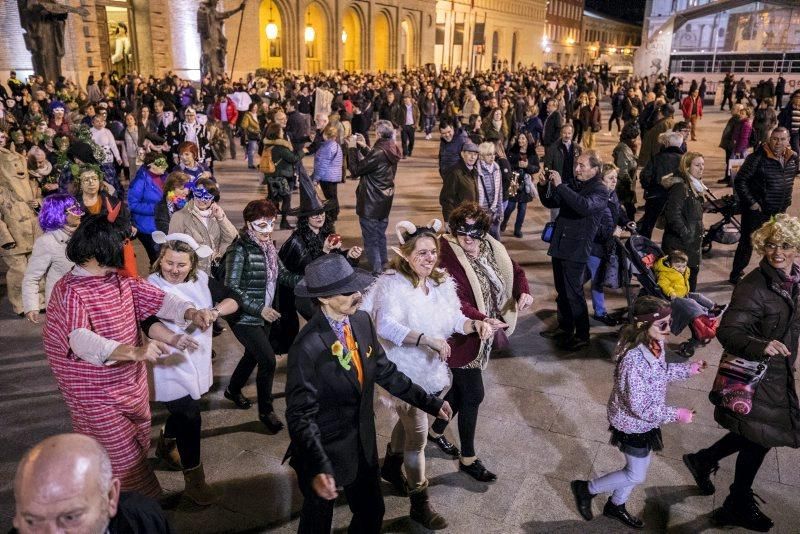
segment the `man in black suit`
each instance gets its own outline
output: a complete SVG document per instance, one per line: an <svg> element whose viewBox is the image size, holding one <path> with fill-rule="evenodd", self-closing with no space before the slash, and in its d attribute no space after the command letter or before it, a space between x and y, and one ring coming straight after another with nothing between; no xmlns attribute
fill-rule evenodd
<svg viewBox="0 0 800 534"><path fill-rule="evenodd" d="M318 299L320 309L299 333L288 354L286 394L287 404L286 420L292 442L286 455L297 474L300 488L305 498L301 513L298 533L330 533L334 503L339 491L343 489L353 515L348 532L369 534L380 532L385 505L381 493L373 405L374 387L376 383L400 399L433 415L449 419L452 412L448 404L414 384L388 360L378 340L369 315L360 310L361 292L375 280L365 271L355 271L341 254L326 254L307 265L304 278L295 289L296 296Z"/></svg>

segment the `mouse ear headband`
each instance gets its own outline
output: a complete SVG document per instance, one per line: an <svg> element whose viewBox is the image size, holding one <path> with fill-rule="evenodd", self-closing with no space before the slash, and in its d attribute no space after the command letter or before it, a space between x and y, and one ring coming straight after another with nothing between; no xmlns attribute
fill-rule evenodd
<svg viewBox="0 0 800 534"><path fill-rule="evenodd" d="M423 233L428 233L437 234L442 230L443 225L440 219L433 219L425 227L418 227L409 221L401 221L396 224L396 234L401 245L405 244L407 240Z"/></svg>
<svg viewBox="0 0 800 534"><path fill-rule="evenodd" d="M187 234L179 233L172 233L167 235L160 231L156 231L151 234L153 241L159 244L163 244L172 241L179 241L188 244L199 258L207 258L213 254L213 250L208 245L199 245L196 240Z"/></svg>

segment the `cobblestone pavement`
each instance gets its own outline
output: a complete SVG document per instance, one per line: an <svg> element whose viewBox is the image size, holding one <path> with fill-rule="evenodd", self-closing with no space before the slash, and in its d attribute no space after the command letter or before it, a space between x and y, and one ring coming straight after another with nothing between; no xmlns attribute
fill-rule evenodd
<svg viewBox="0 0 800 534"><path fill-rule="evenodd" d="M591 348L573 355L556 351L537 331L554 323L555 297L549 260L538 236L549 213L536 201L530 204L522 240L507 234L502 239L527 272L535 299L533 309L523 314L512 340L514 356L492 361L485 373L486 392L477 430L477 451L487 467L499 474L493 485L477 483L457 471L457 465L432 446L427 449L432 503L450 521L449 533L520 532L621 532L620 525L602 516L587 524L575 512L568 481L619 468L623 456L609 445L605 409L614 368L609 356L615 341L613 330L593 322ZM225 493L222 504L197 510L180 501L170 515L179 532L295 532L301 499L290 467L280 464L289 440L286 431L271 437L262 432L254 410L238 411L221 394L242 350L228 330L216 340L215 385L203 401L203 460L210 483ZM709 514L722 503L732 479L733 461L727 458L716 476L717 496L700 497L680 459L684 453L706 446L725 433L714 422L708 396L721 349L716 340L696 354L713 364L703 375L671 387L669 401L698 410L695 424L664 427L665 449L655 456L646 483L634 491L628 509L643 516L649 532L687 533L710 531ZM70 430L68 415L42 352L40 328L13 316L5 298L0 306L0 418L4 426L0 442L0 531L9 527L13 512L12 483L14 467L24 450L45 436ZM436 169L437 140L427 142L420 135L414 156L400 163L390 229L402 218L424 223L439 214L438 199L440 181ZM767 501L762 509L776 520L775 533L800 532L800 452L784 448L771 451L755 482L755 491ZM258 178L241 160L221 162L216 169L222 188L222 204L236 225L241 224L241 210L246 202L262 193ZM690 143L690 149L706 153L706 181L718 195L727 191L714 183L722 174L723 152L716 148L727 114L710 111L699 125L699 141ZM732 288L726 283L735 246L715 245L700 271L700 290L725 303ZM408 519L408 502L385 485L385 532L419 532L423 529ZM361 242L354 210L354 181L341 186L342 212L338 228L346 246ZM395 419L384 407L378 407L379 450L383 450ZM157 471L166 490L179 491L183 483L181 473ZM609 157L617 136L597 135L600 154ZM350 514L343 501L335 511L335 527L346 527ZM274 391L284 391L285 358L280 356ZM611 309L624 306L624 299L620 291L606 293ZM166 412L154 404L154 439ZM254 399L256 390L252 381L244 392ZM274 235L280 244L289 234L282 230ZM594 510L599 514L604 499L598 497ZM279 397L276 408L283 414L285 402ZM707 215L707 225L718 220L718 216Z"/></svg>

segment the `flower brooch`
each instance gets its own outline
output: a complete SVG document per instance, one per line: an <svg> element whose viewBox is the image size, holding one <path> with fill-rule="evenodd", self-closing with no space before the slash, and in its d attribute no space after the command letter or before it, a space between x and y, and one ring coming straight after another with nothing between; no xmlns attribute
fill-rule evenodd
<svg viewBox="0 0 800 534"><path fill-rule="evenodd" d="M338 340L331 345L331 354L336 357L340 365L346 370L351 370L352 350L345 353L345 349L342 343ZM365 355L369 359L372 355L373 349L369 345ZM358 342L355 345L355 350L358 351Z"/></svg>

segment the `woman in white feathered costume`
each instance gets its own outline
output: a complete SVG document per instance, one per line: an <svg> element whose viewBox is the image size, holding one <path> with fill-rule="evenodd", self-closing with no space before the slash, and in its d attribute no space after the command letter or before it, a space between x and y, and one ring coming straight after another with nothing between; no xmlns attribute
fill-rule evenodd
<svg viewBox="0 0 800 534"><path fill-rule="evenodd" d="M446 361L451 351L446 340L454 333L468 334L476 331L484 339L492 335L492 327L481 321L472 321L462 314L454 280L444 271L437 268L439 250L438 233L443 225L440 220L433 220L428 226L419 228L407 221L399 222L396 227L400 248L393 247L396 257L392 260L391 269L384 272L367 292L361 307L372 315L378 336L390 360L415 383L429 393L437 394L450 385L450 374ZM390 482L403 494L408 491L411 502L411 518L431 529L441 529L447 526L445 519L433 510L428 500L424 450L426 442L428 421L425 412L396 399L394 405L400 419L394 427L381 472L382 478ZM401 472L404 465L407 479Z"/></svg>

